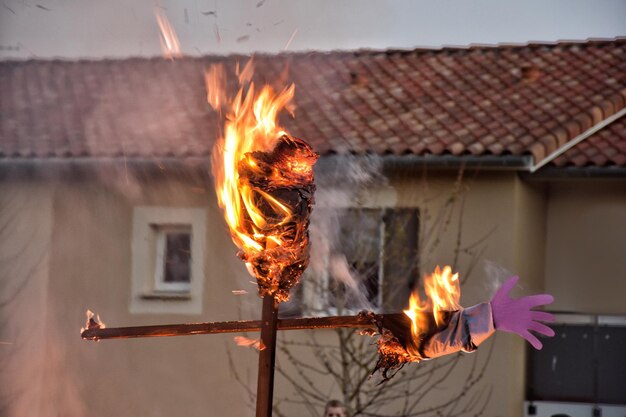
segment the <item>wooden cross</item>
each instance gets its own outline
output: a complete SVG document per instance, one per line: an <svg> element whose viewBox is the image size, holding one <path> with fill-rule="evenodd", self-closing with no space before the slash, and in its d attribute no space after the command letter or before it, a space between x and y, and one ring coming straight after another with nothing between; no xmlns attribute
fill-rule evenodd
<svg viewBox="0 0 626 417"><path fill-rule="evenodd" d="M312 329L363 328L375 328L375 322L398 325L400 322L403 327L410 328L410 321L403 313L382 314L371 316L361 314L354 316L338 316L306 318L278 319L278 305L273 296L263 296L262 316L261 320L214 322L208 322L184 324L174 324L128 327L108 328L102 328L97 321L90 319L87 328L81 332L81 338L89 340L137 338L150 337L162 337L225 333L248 332L261 332L261 340L263 348L259 352L257 388L256 417L272 417L272 411L275 359L276 339L277 331Z"/></svg>

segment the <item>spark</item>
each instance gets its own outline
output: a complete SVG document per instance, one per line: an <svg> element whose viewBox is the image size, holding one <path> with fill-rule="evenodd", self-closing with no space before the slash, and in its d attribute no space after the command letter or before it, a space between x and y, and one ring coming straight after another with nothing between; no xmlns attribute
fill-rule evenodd
<svg viewBox="0 0 626 417"><path fill-rule="evenodd" d="M214 31L216 38L217 42L220 43L221 43L221 37L218 25L216 24L214 24Z"/></svg>
<svg viewBox="0 0 626 417"><path fill-rule="evenodd" d="M180 45L179 40L175 31L171 25L163 9L155 8L155 15L160 31L160 40L164 58L173 59L181 56Z"/></svg>
<svg viewBox="0 0 626 417"><path fill-rule="evenodd" d="M298 29L296 28L290 37L288 41L283 49L283 50L287 50L295 37L298 31Z"/></svg>

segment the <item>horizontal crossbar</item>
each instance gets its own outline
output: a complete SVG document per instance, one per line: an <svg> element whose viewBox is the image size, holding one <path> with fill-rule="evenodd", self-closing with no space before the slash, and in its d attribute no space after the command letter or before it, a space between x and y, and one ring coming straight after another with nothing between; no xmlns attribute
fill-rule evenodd
<svg viewBox="0 0 626 417"><path fill-rule="evenodd" d="M80 336L84 339L93 340L156 337L165 337L207 334L247 332L260 332L262 323L259 319L248 321L235 321L180 324L173 324L142 326L109 328L100 328L94 327L83 330ZM375 328L372 318L364 315L340 316L282 319L278 319L278 330L330 329L341 328ZM375 315L381 319L388 319L401 313Z"/></svg>

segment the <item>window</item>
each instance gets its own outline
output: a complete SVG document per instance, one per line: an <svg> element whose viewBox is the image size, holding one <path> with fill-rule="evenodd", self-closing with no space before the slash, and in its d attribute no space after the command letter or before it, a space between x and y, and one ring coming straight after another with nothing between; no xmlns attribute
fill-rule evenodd
<svg viewBox="0 0 626 417"><path fill-rule="evenodd" d="M614 316L589 316L573 315L557 315L558 324L551 325L556 334L554 338L543 339L544 346L542 350L528 349L527 372L527 399L531 401L558 401L613 404L626 404L626 391L624 387L624 375L626 375L626 317Z"/></svg>
<svg viewBox="0 0 626 417"><path fill-rule="evenodd" d="M204 280L204 264L206 241L206 210L197 208L137 207L134 211L133 219L131 304L130 309L132 313L165 313L200 314L202 310L202 295Z"/></svg>
<svg viewBox="0 0 626 417"><path fill-rule="evenodd" d="M333 233L338 230L337 240L328 245L322 244L312 237L312 244L319 246L312 251L318 251L320 246L329 248L321 255L323 262L318 259L312 259L311 266L304 275L302 289L293 296L303 298L307 314L351 314L367 307L380 311L395 311L403 307L418 276L418 210L414 208L351 208L344 211L334 224L319 228L315 221L326 216L332 218L332 214L317 212L318 219L312 218L312 227L316 229L316 233ZM323 263L324 267L319 269L318 263ZM314 257L321 258L318 252Z"/></svg>
<svg viewBox="0 0 626 417"><path fill-rule="evenodd" d="M191 225L167 226L154 225L157 234L156 243L155 292L164 292L189 293L191 288Z"/></svg>

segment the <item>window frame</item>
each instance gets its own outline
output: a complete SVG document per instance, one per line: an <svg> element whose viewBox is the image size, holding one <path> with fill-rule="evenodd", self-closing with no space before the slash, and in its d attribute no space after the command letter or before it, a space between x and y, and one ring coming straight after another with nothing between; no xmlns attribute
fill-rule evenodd
<svg viewBox="0 0 626 417"><path fill-rule="evenodd" d="M201 314L205 275L207 220L208 213L206 208L191 208L152 206L138 206L133 208L132 255L131 289L129 309L132 314ZM159 239L159 230L166 230L173 228L183 228L190 231L190 283L158 283L158 279L164 280L163 259L159 259L165 248L165 235Z"/></svg>

